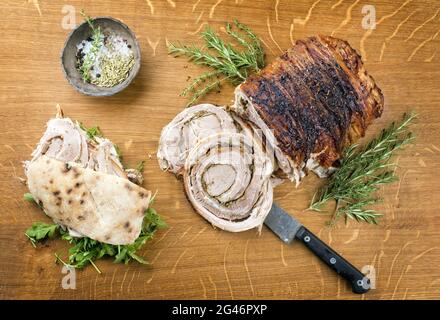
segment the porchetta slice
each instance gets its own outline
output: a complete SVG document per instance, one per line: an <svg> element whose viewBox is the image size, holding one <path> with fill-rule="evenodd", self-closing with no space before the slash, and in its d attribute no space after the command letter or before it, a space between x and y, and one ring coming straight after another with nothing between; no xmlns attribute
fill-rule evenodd
<svg viewBox="0 0 440 320"><path fill-rule="evenodd" d="M226 112L224 108L209 104L199 104L185 109L176 116L168 125L164 127L161 133L157 155L160 166L162 170L171 172L179 175L182 174L185 161L190 151L200 140L215 134L223 132L228 133L233 133L237 132L234 122L230 115Z"/></svg>
<svg viewBox="0 0 440 320"><path fill-rule="evenodd" d="M202 140L190 151L185 163L183 176L186 193L188 198L198 213L216 227L233 232L238 232L261 227L271 207L273 198L273 191L270 179L273 169L271 161L255 142L244 134L236 133L221 133L216 135L212 135Z"/></svg>
<svg viewBox="0 0 440 320"><path fill-rule="evenodd" d="M68 118L63 118L61 110L59 108L56 118L50 120L47 124L47 128L35 150L32 153L32 161L34 161L43 155L45 155L66 162L77 162L83 166L87 166L89 159L89 152L85 133L82 132L78 125Z"/></svg>
<svg viewBox="0 0 440 320"><path fill-rule="evenodd" d="M36 160L41 156L45 155L63 162L73 162L85 168L89 168L93 170L122 177L127 179L127 175L121 163L114 144L109 140L105 138L97 136L89 139L87 133L79 123L71 120L70 118L64 117L62 110L58 107L56 117L48 121L46 130L32 154L31 162ZM29 162L24 162L26 167Z"/></svg>
<svg viewBox="0 0 440 320"><path fill-rule="evenodd" d="M327 36L318 36L296 41L294 46L259 73L250 77L235 89L235 103L230 109L257 129L268 150L272 150L276 159L278 175L299 182L307 170L311 170L321 177L325 177L336 166L344 148L364 135L367 127L374 119L380 117L383 109L384 100L381 92L372 77L368 75L359 55L346 41Z"/></svg>
<svg viewBox="0 0 440 320"><path fill-rule="evenodd" d="M109 140L105 138L96 136L89 143L89 148L90 154L88 163L86 167L96 171L118 176L126 178L127 174L123 167L121 163L114 144Z"/></svg>

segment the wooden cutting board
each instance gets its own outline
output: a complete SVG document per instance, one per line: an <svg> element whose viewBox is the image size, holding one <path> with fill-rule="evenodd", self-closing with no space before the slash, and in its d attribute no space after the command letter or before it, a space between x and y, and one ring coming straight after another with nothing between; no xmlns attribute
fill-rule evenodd
<svg viewBox="0 0 440 320"><path fill-rule="evenodd" d="M65 1L43 0L16 1L8 0L2 2L0 20L3 32L0 41L0 209L0 298L63 299L143 298L148 299L177 298L239 299L258 298L281 299L440 299L440 86L440 3L436 1L374 1L376 26L374 30L363 29L362 20L372 1L358 0L323 1L207 0L178 1L140 0L87 2L70 0L71 7L64 5ZM218 30L234 17L251 26L264 42L268 62L292 45L292 41L314 34L330 34L348 40L362 55L368 69L383 90L386 103L384 114L368 131L368 139L408 110L417 110L419 118L413 129L417 136L416 143L397 155L399 182L382 188L379 193L385 201L377 208L385 215L378 226L340 221L336 228L326 227L329 216L304 211L321 181L310 175L297 190L290 182L275 189L275 200L358 267L369 266L376 288L366 295L356 296L342 280L299 244L284 245L265 227L260 237L255 231L233 234L216 230L194 212L184 195L182 184L171 175L160 171L155 155L160 131L185 105L185 99L177 96L189 79L203 71L184 60L167 56L166 41L180 41L187 44L199 41L197 33L208 24ZM76 289L63 289L61 266L54 264L54 252L65 254L66 244L58 240L38 249L33 248L23 233L34 221L47 221L42 212L21 199L27 188L16 178L23 176L22 161L27 159L43 132L46 121L54 115L56 104L60 104L67 115L89 126L98 124L106 136L120 146L126 166L133 166L146 158L145 187L158 193L155 207L168 223L169 228L158 233L141 254L151 263L147 266L131 263L123 266L106 260L97 263L103 274L99 274L91 267L76 272ZM65 29L69 10L76 9L76 24L81 22L80 9L93 16L110 16L123 20L138 36L142 52L142 68L134 83L121 94L108 98L92 98L77 93L64 78L60 66L60 52L69 30ZM227 105L233 98L233 88L227 86L203 100Z"/></svg>

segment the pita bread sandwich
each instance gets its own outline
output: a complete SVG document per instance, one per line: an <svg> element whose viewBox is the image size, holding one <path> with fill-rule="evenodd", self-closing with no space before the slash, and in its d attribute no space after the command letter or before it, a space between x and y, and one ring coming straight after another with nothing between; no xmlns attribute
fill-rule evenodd
<svg viewBox="0 0 440 320"><path fill-rule="evenodd" d="M30 193L24 197L35 202L53 222L53 224L35 223L26 233L34 245L40 241L58 235L75 245L70 251L69 262L60 261L76 267L81 267L90 263L96 267L93 261L106 255L114 256L117 262L127 262L132 259L146 262L135 253L146 241L152 237L156 229L165 225L151 206L152 198L151 192L138 185L142 183L141 170L130 169L125 170L120 160L117 147L109 140L104 138L97 127L87 129L77 122L63 116L60 108L56 117L48 122L46 131L32 154L32 160L24 162L26 181Z"/></svg>

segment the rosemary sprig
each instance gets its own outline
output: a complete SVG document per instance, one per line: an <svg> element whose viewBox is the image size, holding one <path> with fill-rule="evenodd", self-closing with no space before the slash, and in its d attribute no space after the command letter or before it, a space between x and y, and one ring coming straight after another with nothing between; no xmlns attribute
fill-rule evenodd
<svg viewBox="0 0 440 320"><path fill-rule="evenodd" d="M234 19L233 24L227 22L226 29L226 33L242 47L239 51L235 45L226 42L214 31L209 26L200 34L205 43L206 48L199 48L193 45L190 46L170 43L168 46L169 53L175 56L185 56L196 64L208 67L215 71L206 72L197 77L182 91L181 96L188 96L192 94L191 98L187 106L191 105L201 97L214 90L220 88L223 82L227 81L234 85L237 85L245 80L250 73L257 72L261 70L264 66L264 51L258 37L254 34L250 28Z"/></svg>
<svg viewBox="0 0 440 320"><path fill-rule="evenodd" d="M190 93L192 93L191 100L187 104L187 106L191 106L193 104L201 97L205 95L214 90L219 90L222 82L229 79L229 77L225 77L221 78L218 76L215 77L211 75L205 73L195 79L179 96L186 96ZM205 87L198 89L198 85L199 86L207 81L207 85Z"/></svg>
<svg viewBox="0 0 440 320"><path fill-rule="evenodd" d="M226 32L232 37L240 44L244 47L248 48L248 53L245 50L244 55L248 54L248 57L249 60L255 71L258 71L265 66L264 55L264 51L261 43L257 36L255 35L249 27L241 23L234 19L234 25L242 32L246 35L248 39L241 36L240 33L235 32L231 24L227 22Z"/></svg>
<svg viewBox="0 0 440 320"><path fill-rule="evenodd" d="M398 124L394 123L387 129L383 130L380 135L363 147L356 145L352 145L346 149L342 158L340 166L330 177L328 183L316 193L308 209L320 212L324 204L331 200L336 200L336 208L333 214L331 224L335 223L339 218L343 216L347 219L351 219L371 223L377 223L378 219L381 215L374 210L364 208L381 200L381 199L374 196L380 185L391 183L397 180L394 170L396 164L389 161L394 152L411 142L414 138L413 134L408 131L408 127L411 122L416 116L415 114L405 114L402 121Z"/></svg>
<svg viewBox="0 0 440 320"><path fill-rule="evenodd" d="M90 75L90 70L94 63L98 52L102 44L103 34L100 27L95 27L94 24L93 19L85 14L84 10L82 10L81 13L85 20L88 24L92 31L91 37L93 41L92 42L92 46L89 52L84 56L83 61L79 64L78 69L82 77L84 82L91 82Z"/></svg>

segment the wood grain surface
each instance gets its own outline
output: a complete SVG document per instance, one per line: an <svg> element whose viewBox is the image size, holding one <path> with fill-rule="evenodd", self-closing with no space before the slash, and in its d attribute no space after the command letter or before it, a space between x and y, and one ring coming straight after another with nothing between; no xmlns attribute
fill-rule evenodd
<svg viewBox="0 0 440 320"><path fill-rule="evenodd" d="M77 93L64 78L60 66L60 51L70 30L62 28L64 0L6 1L1 2L0 21L2 32L0 39L0 244L0 298L41 299L129 299L205 298L210 299L429 299L440 298L440 97L439 93L440 67L440 1L387 0L379 1L355 0L314 1L300 0L201 0L181 1L137 0L115 1L68 1L76 10L76 22L81 23L80 11L83 7L91 16L110 16L123 20L138 36L142 52L142 68L133 84L122 93L110 98L92 98ZM290 46L293 40L316 34L330 34L348 40L362 55L368 69L383 90L386 102L384 115L368 129L367 139L409 110L416 110L420 116L413 128L418 140L397 155L399 182L382 188L380 194L386 200L377 208L385 215L378 226L342 222L335 228L326 227L328 216L304 211L321 181L311 174L297 190L290 182L275 189L275 200L358 267L374 266L376 289L363 296L352 295L349 287L300 244L284 245L266 228L259 237L255 231L233 234L216 230L194 212L184 195L182 183L169 174L160 171L155 155L160 131L186 104L178 95L189 79L203 71L184 60L167 56L166 41L198 42L197 32L208 24L218 29L234 17L251 26L264 42L268 63ZM155 207L168 223L169 228L158 233L141 253L151 264L146 266L133 263L122 265L106 260L97 263L103 274L98 274L91 266L76 273L76 290L63 290L61 266L54 263L54 252L65 253L67 245L58 239L39 249L33 248L23 233L34 221L48 221L39 209L21 199L27 188L16 178L23 176L22 161L27 159L43 132L46 121L54 115L56 104L60 104L67 115L90 126L98 124L106 136L120 146L128 167L146 158L145 187L158 193ZM226 86L218 93L211 94L203 100L226 105L233 99L233 88ZM373 5L376 11L376 29L362 29L364 5Z"/></svg>

